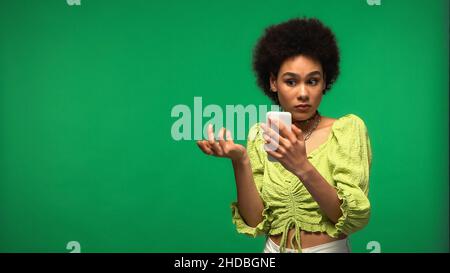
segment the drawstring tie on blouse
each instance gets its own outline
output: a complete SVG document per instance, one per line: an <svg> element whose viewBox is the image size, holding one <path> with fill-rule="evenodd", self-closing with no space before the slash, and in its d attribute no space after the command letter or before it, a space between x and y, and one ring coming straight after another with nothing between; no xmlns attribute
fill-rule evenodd
<svg viewBox="0 0 450 273"><path fill-rule="evenodd" d="M295 228L295 239L297 243L298 248L298 252L301 253L302 251L300 241L301 243L300 236L299 225L295 218L291 218L286 225L285 230L282 235L281 241L280 244L280 252L285 252L286 247L287 239L289 232L291 224L294 224ZM290 245L293 246L292 241L292 237L290 240Z"/></svg>

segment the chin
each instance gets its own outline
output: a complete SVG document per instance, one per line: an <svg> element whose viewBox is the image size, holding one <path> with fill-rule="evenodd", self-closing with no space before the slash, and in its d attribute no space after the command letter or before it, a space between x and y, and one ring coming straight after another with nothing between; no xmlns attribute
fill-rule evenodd
<svg viewBox="0 0 450 273"><path fill-rule="evenodd" d="M295 120L304 120L308 118L308 113L302 113L296 112L292 112L292 118Z"/></svg>
<svg viewBox="0 0 450 273"><path fill-rule="evenodd" d="M293 120L294 119L299 121L308 119L312 117L313 113L315 113L315 111L301 112L296 111L292 113Z"/></svg>

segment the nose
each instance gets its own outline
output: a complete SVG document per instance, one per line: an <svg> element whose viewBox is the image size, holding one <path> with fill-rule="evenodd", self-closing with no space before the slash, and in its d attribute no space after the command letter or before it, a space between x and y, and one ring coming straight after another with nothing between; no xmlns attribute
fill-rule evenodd
<svg viewBox="0 0 450 273"><path fill-rule="evenodd" d="M305 85L306 84L301 84L300 86L299 84L299 89L297 98L301 101L303 101L305 102L309 100L309 93Z"/></svg>

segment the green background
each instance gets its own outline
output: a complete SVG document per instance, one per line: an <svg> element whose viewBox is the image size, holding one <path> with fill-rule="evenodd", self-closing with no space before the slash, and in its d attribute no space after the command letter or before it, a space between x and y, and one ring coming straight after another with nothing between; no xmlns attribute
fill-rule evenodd
<svg viewBox="0 0 450 273"><path fill-rule="evenodd" d="M373 161L369 192L373 208L370 224L350 238L353 252L370 252L366 245L371 241L378 241L382 252L449 252L448 155L448 25L448 1L381 0L381 6L369 6L365 0L278 1L95 1L81 0L81 6L69 6L65 0L41 1L10 0L0 2L0 252L69 252L65 245L70 241L79 241L82 252L262 252L265 237L250 238L237 233L231 221L230 203L237 197L230 160L208 157L201 153L194 141L173 141L170 129L175 120L170 113L174 105L183 104L193 107L193 96L202 96L203 105L267 105L271 102L258 90L251 68L252 49L266 26L298 16L316 17L332 28L337 37L341 51L341 75L331 91L323 98L320 110L323 115L336 118L348 113L359 115L366 122L372 142Z"/></svg>

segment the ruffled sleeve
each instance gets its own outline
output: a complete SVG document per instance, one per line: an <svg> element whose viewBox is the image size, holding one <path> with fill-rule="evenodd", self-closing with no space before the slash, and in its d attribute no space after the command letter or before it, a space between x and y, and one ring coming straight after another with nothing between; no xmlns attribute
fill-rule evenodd
<svg viewBox="0 0 450 273"><path fill-rule="evenodd" d="M264 169L264 160L262 148L264 141L262 137L262 131L259 123L257 123L251 127L247 139L247 152L252 170L254 183L261 197L263 181ZM238 232L250 236L255 237L259 235L266 234L270 228L270 216L269 209L266 202L263 200L264 209L262 212L263 219L256 227L252 227L247 224L241 216L238 209L237 202L232 202L231 206L232 214L232 221Z"/></svg>
<svg viewBox="0 0 450 273"><path fill-rule="evenodd" d="M332 170L332 178L334 181L338 196L341 201L341 207L342 215L335 225L331 237L337 237L342 233L348 235L357 231L365 227L369 221L371 210L370 202L368 197L369 185L369 179L372 157L371 146L368 131L363 120L354 114L348 114L341 119L334 129L334 142L328 155Z"/></svg>

